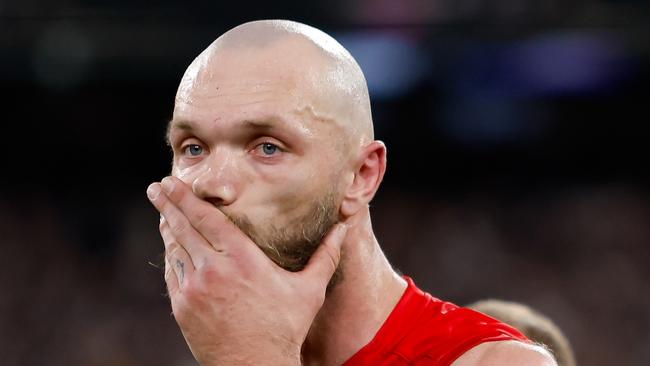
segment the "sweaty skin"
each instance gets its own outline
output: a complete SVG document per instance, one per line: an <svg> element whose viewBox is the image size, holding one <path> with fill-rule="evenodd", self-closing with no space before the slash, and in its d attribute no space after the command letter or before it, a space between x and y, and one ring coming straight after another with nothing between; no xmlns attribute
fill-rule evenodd
<svg viewBox="0 0 650 366"><path fill-rule="evenodd" d="M362 71L347 51L330 36L314 28L293 21L252 21L226 32L197 57L188 68L178 88L173 116L167 137L174 152L172 177L151 185L148 193L153 204L162 214L161 230L168 264L181 262L185 265L168 266L166 274L174 315L191 349L202 365L264 364L269 365L341 365L374 337L404 292L407 283L389 265L373 233L368 205L382 181L386 166L386 147L374 139L368 92ZM552 359L518 342L495 342L476 347L454 365L477 365L486 360L495 365L553 365ZM330 280L335 271L341 275L333 286ZM294 250L305 256L298 259Z"/></svg>
<svg viewBox="0 0 650 366"><path fill-rule="evenodd" d="M279 21L261 21L247 23L231 30L220 37L201 53L187 69L180 83L176 97L176 110L184 104L191 104L202 94L209 97L228 97L226 93L252 91L250 96L263 95L265 90L289 88L283 91L296 99L293 112L299 117L338 124L342 128L337 137L345 136L352 144L351 148L358 148L374 138L367 84L360 68L348 51L332 38L319 30L296 23ZM218 85L224 73L240 71L250 77L245 79L233 78L234 85ZM249 99L243 103L255 104L256 99ZM235 54L242 57L229 58ZM250 70L256 75L249 75ZM289 72L280 74L281 70Z"/></svg>

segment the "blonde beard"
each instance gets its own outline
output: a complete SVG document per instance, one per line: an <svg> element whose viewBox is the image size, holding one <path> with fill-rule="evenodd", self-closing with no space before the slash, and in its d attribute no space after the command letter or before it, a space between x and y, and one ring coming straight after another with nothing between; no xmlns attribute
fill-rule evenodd
<svg viewBox="0 0 650 366"><path fill-rule="evenodd" d="M339 220L338 207L334 192L330 191L321 198L313 203L307 213L296 220L292 220L291 226L277 227L270 223L266 228L261 225L255 226L245 215L239 216L225 214L238 228L252 239L273 262L286 270L294 272L300 271L304 268L324 237Z"/></svg>

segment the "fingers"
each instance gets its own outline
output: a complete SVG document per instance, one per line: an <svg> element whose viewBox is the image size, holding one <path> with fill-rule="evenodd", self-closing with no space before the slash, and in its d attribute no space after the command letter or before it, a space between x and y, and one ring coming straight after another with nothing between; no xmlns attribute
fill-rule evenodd
<svg viewBox="0 0 650 366"><path fill-rule="evenodd" d="M311 278L318 283L321 284L323 289L326 287L334 273L338 267L340 260L341 247L347 232L347 225L340 223L333 227L323 240L318 248L311 258L304 270L300 273Z"/></svg>
<svg viewBox="0 0 650 366"><path fill-rule="evenodd" d="M160 226L160 232L165 245L165 278L168 288L168 292L172 295L179 290L181 290L186 283L188 278L194 273L195 269L194 263L185 248L176 241L166 220L162 219Z"/></svg>
<svg viewBox="0 0 650 366"><path fill-rule="evenodd" d="M163 229L167 224L169 233L168 239L165 243L166 247L166 252L169 252L168 244L175 243L179 246L182 246L193 260L195 264L199 265L205 261L206 257L213 253L210 245L202 235L196 231L187 218L170 200L166 195L161 193L161 187L159 183L152 183L147 190L147 194L150 200L163 217L165 221L161 221L161 234L163 233Z"/></svg>
<svg viewBox="0 0 650 366"><path fill-rule="evenodd" d="M172 203L184 214L188 221L207 241L211 245L218 251L227 250L236 250L242 246L233 244L239 244L242 240L231 240L233 235L248 238L218 209L213 205L208 202L197 197L187 185L177 178L169 176L164 178L161 182L161 187Z"/></svg>
<svg viewBox="0 0 650 366"><path fill-rule="evenodd" d="M165 267L164 278L167 286L167 290L170 298L174 297L176 293L178 293L180 287L177 276L173 268L169 263L167 258L165 255Z"/></svg>

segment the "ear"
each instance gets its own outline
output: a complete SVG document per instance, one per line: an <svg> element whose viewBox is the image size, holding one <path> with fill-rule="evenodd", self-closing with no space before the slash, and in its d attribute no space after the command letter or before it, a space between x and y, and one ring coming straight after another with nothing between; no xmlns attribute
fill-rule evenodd
<svg viewBox="0 0 650 366"><path fill-rule="evenodd" d="M351 184L348 186L343 199L340 210L343 217L348 217L352 216L367 205L371 201L379 187L384 175L386 167L386 148L383 142L379 141L374 141L362 149L355 164L354 176Z"/></svg>

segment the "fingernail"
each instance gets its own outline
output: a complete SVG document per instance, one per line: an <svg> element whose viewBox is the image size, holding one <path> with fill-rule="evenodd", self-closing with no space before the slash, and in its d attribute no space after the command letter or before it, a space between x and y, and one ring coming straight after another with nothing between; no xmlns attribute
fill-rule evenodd
<svg viewBox="0 0 650 366"><path fill-rule="evenodd" d="M169 177L165 177L161 182L162 188L168 195L172 193L174 189L175 184L172 178Z"/></svg>
<svg viewBox="0 0 650 366"><path fill-rule="evenodd" d="M150 200L153 201L157 199L160 193L160 184L158 183L152 183L147 189L147 195Z"/></svg>

